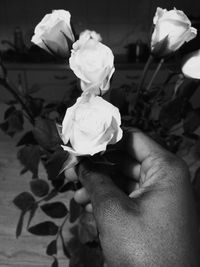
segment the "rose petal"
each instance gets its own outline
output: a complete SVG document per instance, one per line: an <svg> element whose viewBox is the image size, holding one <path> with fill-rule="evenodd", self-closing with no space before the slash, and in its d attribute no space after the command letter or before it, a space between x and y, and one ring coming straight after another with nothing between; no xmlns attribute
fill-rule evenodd
<svg viewBox="0 0 200 267"><path fill-rule="evenodd" d="M184 61L182 68L182 70L183 74L187 77L196 79L200 79L200 50L196 50L198 51L193 52L188 55Z"/></svg>
<svg viewBox="0 0 200 267"><path fill-rule="evenodd" d="M63 125L67 125L69 129L65 126L66 136L65 140L70 141L71 145L63 146L63 149L66 150L75 155L93 155L99 152L106 150L107 145L111 143L115 143L121 139L122 135L122 131L120 127L121 121L119 110L111 104L100 97L85 93L80 97L75 105L71 107L68 113L66 111L66 117L63 122ZM73 117L69 112L74 112ZM71 122L68 120L71 119Z"/></svg>

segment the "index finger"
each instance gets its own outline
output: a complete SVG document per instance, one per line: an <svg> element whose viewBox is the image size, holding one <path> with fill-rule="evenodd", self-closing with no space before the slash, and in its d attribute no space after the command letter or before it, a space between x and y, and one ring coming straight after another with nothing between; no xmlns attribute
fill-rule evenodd
<svg viewBox="0 0 200 267"><path fill-rule="evenodd" d="M158 154L162 154L167 151L166 150L152 139L139 130L137 129L132 129L124 131L124 135L122 140L120 141L119 145L121 149L127 151L131 156L133 158L139 162L140 163L141 163L147 158L150 156L153 156Z"/></svg>

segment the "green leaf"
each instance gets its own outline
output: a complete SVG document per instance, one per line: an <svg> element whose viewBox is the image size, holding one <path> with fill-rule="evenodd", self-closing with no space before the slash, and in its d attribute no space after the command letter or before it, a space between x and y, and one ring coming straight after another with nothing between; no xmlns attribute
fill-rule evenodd
<svg viewBox="0 0 200 267"><path fill-rule="evenodd" d="M34 126L33 133L35 138L40 146L47 150L53 150L61 144L61 139L57 131L56 125L54 121L49 119L39 118L37 118L35 122L35 128Z"/></svg>
<svg viewBox="0 0 200 267"><path fill-rule="evenodd" d="M50 256L57 254L57 240L54 240L52 241L48 244L46 251L46 254Z"/></svg>
<svg viewBox="0 0 200 267"><path fill-rule="evenodd" d="M45 180L41 179L35 179L30 181L30 187L33 194L38 197L42 197L48 194L49 190L49 185Z"/></svg>
<svg viewBox="0 0 200 267"><path fill-rule="evenodd" d="M15 200L14 198L13 202L20 210L24 211L28 210L34 205L35 201L34 197L28 192L22 192L22 193L15 197Z"/></svg>
<svg viewBox="0 0 200 267"><path fill-rule="evenodd" d="M42 236L53 236L57 234L59 228L58 227L54 222L48 221L44 221L46 222L43 222L29 228L28 227L28 231L32 234Z"/></svg>
<svg viewBox="0 0 200 267"><path fill-rule="evenodd" d="M82 209L81 205L78 204L74 199L73 197L70 201L70 220L69 218L70 223L72 223L76 221L80 215L82 211Z"/></svg>
<svg viewBox="0 0 200 267"><path fill-rule="evenodd" d="M21 213L17 224L16 231L16 238L18 238L21 234L23 226L24 217L25 213L25 211L21 211Z"/></svg>
<svg viewBox="0 0 200 267"><path fill-rule="evenodd" d="M66 216L68 212L68 211L65 205L61 202L52 202L54 203L50 203L42 205L41 208L44 213L53 218L62 218Z"/></svg>
<svg viewBox="0 0 200 267"><path fill-rule="evenodd" d="M28 145L23 147L19 150L17 155L18 159L25 168L32 172L33 176L33 178L37 178L38 176L38 170L40 159L40 149L38 145Z"/></svg>

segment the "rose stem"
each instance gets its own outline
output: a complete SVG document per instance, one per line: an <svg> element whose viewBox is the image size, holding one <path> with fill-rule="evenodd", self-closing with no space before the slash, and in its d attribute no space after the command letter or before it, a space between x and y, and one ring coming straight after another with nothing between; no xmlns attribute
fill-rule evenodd
<svg viewBox="0 0 200 267"><path fill-rule="evenodd" d="M146 89L148 91L151 87L151 86L159 71L164 61L164 59L162 58L159 63L150 81Z"/></svg>
<svg viewBox="0 0 200 267"><path fill-rule="evenodd" d="M26 105L20 97L16 91L9 83L7 80L7 71L4 65L3 64L3 63L0 59L0 64L4 73L5 77L1 78L0 79L0 83L12 94L21 105L22 107L26 112L29 117L30 123L34 125L34 118Z"/></svg>
<svg viewBox="0 0 200 267"><path fill-rule="evenodd" d="M1 84L17 99L21 105L24 110L25 110L29 117L31 124L35 125L34 124L34 119L32 115L27 107L23 101L18 95L17 93L7 81L5 80L0 79Z"/></svg>
<svg viewBox="0 0 200 267"><path fill-rule="evenodd" d="M146 75L148 71L150 65L153 61L153 59L154 59L152 55L150 54L148 59L143 70L139 83L137 89L135 101L134 105L135 107L137 102L141 89L142 91L142 87L146 77Z"/></svg>

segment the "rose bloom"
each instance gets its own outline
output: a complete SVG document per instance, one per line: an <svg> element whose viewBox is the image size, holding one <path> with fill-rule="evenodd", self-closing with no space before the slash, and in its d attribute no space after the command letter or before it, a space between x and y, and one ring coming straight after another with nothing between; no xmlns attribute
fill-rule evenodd
<svg viewBox="0 0 200 267"><path fill-rule="evenodd" d="M97 95L106 93L105 92L109 89L110 85L110 80L114 71L114 56L110 48L100 42L101 38L100 35L93 31L85 30L80 36L79 40L73 44L73 48L69 62L70 67L78 78L81 80L81 87L83 91L90 91Z"/></svg>
<svg viewBox="0 0 200 267"><path fill-rule="evenodd" d="M184 60L182 67L182 72L186 77L196 79L200 79L200 50L196 50L198 51L193 52L186 56L186 58Z"/></svg>
<svg viewBox="0 0 200 267"><path fill-rule="evenodd" d="M77 156L84 155L93 155L99 152L105 151L108 144L114 144L119 141L122 137L122 131L120 127L121 121L119 110L114 106L110 103L106 101L101 97L92 95L83 95L77 99L77 102L71 107L67 109L63 122L62 121L61 137L65 145L62 145L63 149Z"/></svg>
<svg viewBox="0 0 200 267"><path fill-rule="evenodd" d="M51 14L47 14L37 26L36 26L33 37L32 37L31 41L38 46L46 50L47 52L55 54L63 58L67 58L69 54L70 50L70 46L75 40L71 27L70 22L71 16L69 12L64 10L54 10Z"/></svg>
<svg viewBox="0 0 200 267"><path fill-rule="evenodd" d="M155 15L153 21L154 25L155 25L151 40L151 49L152 53L157 55L161 57L169 54L175 51L181 47L184 43L189 41L196 37L197 31L195 28L191 27L191 23L187 16L182 11L174 9L169 11L165 9L158 7Z"/></svg>

